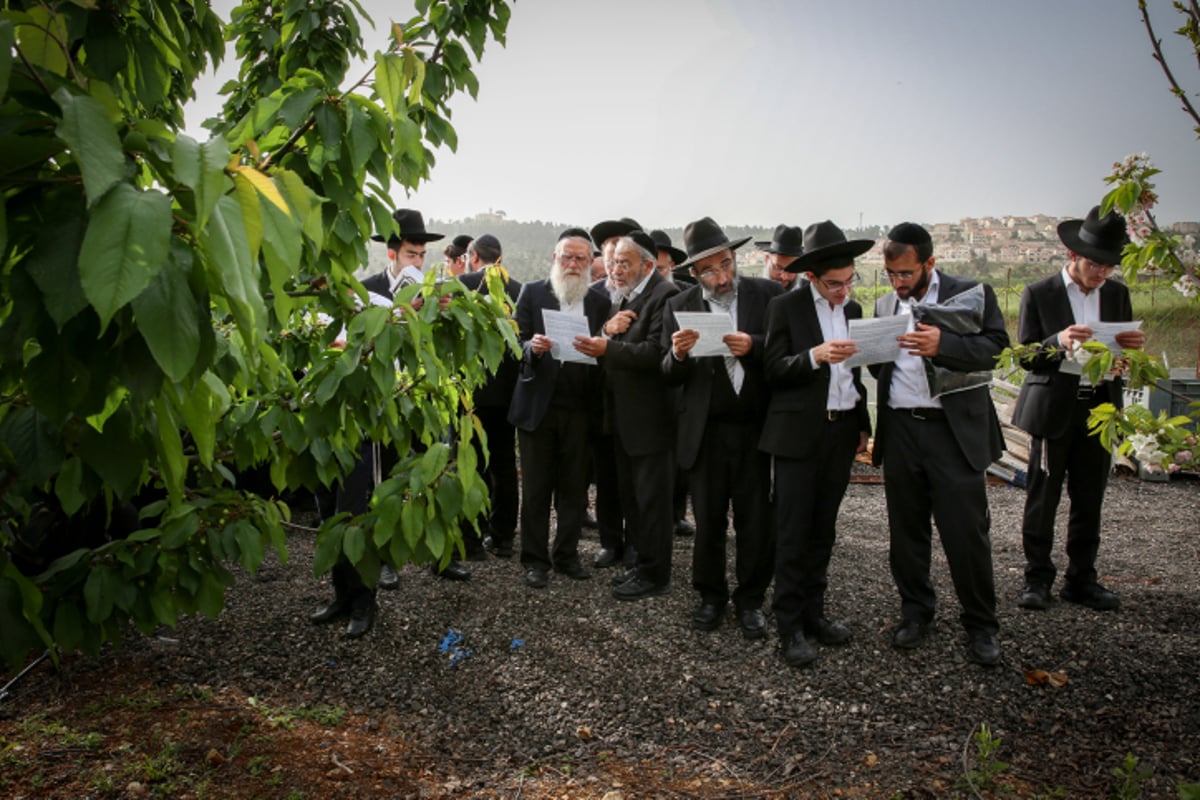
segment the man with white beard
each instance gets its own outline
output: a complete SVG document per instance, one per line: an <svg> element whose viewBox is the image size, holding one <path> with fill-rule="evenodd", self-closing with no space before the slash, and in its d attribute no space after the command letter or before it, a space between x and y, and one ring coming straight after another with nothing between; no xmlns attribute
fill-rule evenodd
<svg viewBox="0 0 1200 800"><path fill-rule="evenodd" d="M550 310L586 318L589 334L598 334L608 316L611 304L606 290L589 285L593 246L587 231L573 227L563 232L556 243L549 279L524 283L516 304L516 318L523 345L523 358L509 413L509 421L517 428L522 465L521 558L526 586L537 589L546 588L550 569L577 580L591 577L579 560L578 544L587 506L589 421L601 413L602 391L598 366L566 359L570 351L579 349L575 342L553 341L547 336L543 311ZM552 549L549 536L549 515L552 498L557 514L557 530Z"/></svg>

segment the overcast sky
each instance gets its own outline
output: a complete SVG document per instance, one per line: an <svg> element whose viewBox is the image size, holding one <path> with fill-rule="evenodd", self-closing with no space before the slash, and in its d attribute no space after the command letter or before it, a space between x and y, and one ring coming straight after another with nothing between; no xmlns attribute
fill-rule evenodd
<svg viewBox="0 0 1200 800"><path fill-rule="evenodd" d="M676 227L707 214L725 225L805 224L828 218L845 227L913 220L930 223L991 214L1081 216L1103 196L1112 163L1133 152L1147 152L1161 170L1159 221L1200 220L1200 143L1154 58L1134 0L537 0L515 1L506 48L490 45L477 69L480 97L457 96L452 105L459 152L440 151L431 182L397 204L418 207L427 218L458 219L494 208L514 219L590 225L603 219L632 215L648 227ZM1200 92L1200 72L1186 44L1173 32L1182 19L1167 0L1148 0L1156 30L1170 48L1176 74L1195 99ZM365 35L368 51L383 48L388 20L408 17L406 3L362 0L379 30ZM220 107L209 82L190 118L199 121ZM226 20L232 1L213 3Z"/></svg>

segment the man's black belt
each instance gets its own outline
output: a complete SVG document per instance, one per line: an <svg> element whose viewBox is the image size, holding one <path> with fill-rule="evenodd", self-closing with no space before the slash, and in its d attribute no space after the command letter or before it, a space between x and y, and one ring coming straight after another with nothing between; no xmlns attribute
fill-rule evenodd
<svg viewBox="0 0 1200 800"><path fill-rule="evenodd" d="M842 419L850 417L854 413L855 409L841 410L830 410L826 409L826 420L830 422L838 421Z"/></svg>

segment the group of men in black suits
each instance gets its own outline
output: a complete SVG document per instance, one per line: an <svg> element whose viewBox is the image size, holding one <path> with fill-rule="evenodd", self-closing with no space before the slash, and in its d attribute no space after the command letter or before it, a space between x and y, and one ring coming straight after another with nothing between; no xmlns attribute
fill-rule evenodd
<svg viewBox="0 0 1200 800"><path fill-rule="evenodd" d="M611 591L617 600L640 600L670 591L675 468L686 474L696 525L691 581L700 598L690 623L700 631L718 628L731 601L743 636L766 636L765 595L774 580L773 609L785 663L803 667L818 658L814 644L839 645L853 637L849 626L827 616L825 603L837 515L856 455L866 450L872 426L859 366L846 367L857 348L848 330L863 311L854 299L855 258L874 246L873 240L850 240L829 220L801 229L781 225L766 249L795 283L738 276L735 251L750 239L732 240L708 217L686 225L682 252L627 219L563 231L557 242L548 279L509 285L523 349L501 416L517 430L522 458L521 561L527 586L545 588L551 571L576 579L591 577L578 551L591 477L597 482L602 549L593 567L618 567ZM1004 445L985 377L1010 341L992 288L936 270L931 237L919 224L903 223L889 231L882 253L893 291L875 301L874 316L910 316L896 360L869 366L879 386L873 462L883 468L890 537L889 560L902 605L891 643L902 650L919 646L929 636L936 604L930 573L933 522L937 527L961 609L969 661L994 666L1000 659L985 473ZM1070 259L1062 273L1027 287L1021 306L1020 339L1049 346L1029 361L1030 373L1017 404L1015 422L1034 436L1023 536L1028 566L1020 607L1043 610L1051 603L1053 521L1065 474L1072 502L1064 599L1104 611L1119 602L1096 578L1100 504L1110 461L1086 428L1087 412L1099 402L1120 400L1119 380L1081 388L1078 372L1065 369L1095 320L1126 321L1132 316L1127 289L1106 279L1120 259L1125 220L1093 212L1059 228ZM493 483L492 552L511 549L517 491L502 496L515 481L515 466L509 484ZM730 317L719 349L696 354L701 332L680 322L691 312ZM567 343L548 337L547 313L578 317L582 332ZM492 463L508 476L513 434L488 432ZM734 586L725 574L729 510L735 533ZM388 273L391 290L406 273L403 241ZM1123 347L1142 347L1143 333L1129 330L1116 338ZM590 281L595 251L603 253L607 277ZM548 529L552 502L558 519L553 542ZM675 266L659 271L664 248ZM956 307L954 321L931 311ZM596 449L612 458L588 459Z"/></svg>

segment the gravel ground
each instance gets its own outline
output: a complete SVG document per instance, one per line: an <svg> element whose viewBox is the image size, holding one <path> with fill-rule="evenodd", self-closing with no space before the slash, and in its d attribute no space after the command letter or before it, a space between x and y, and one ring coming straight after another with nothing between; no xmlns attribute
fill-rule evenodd
<svg viewBox="0 0 1200 800"><path fill-rule="evenodd" d="M235 689L280 704L344 705L378 731L399 736L430 757L426 771L433 783L420 796L723 796L943 797L963 793L964 758L974 764L976 726L985 725L1000 738L1008 790L1027 797L1062 788L1066 797L1112 797L1114 768L1131 752L1151 774L1141 785L1144 797L1174 797L1177 783L1200 781L1200 569L1200 481L1190 477L1157 484L1115 476L1107 495L1101 579L1123 597L1120 612L1104 614L1059 602L1042 614L1016 608L1023 564L1018 533L1024 492L1001 484L989 488L1004 659L997 669L968 664L944 560L936 546L933 572L941 603L934 636L915 652L899 652L888 644L900 605L887 567L887 534L882 484L852 483L843 507L831 571L830 615L851 625L855 639L843 648L823 648L815 666L797 671L783 664L774 630L765 642L744 641L732 615L713 633L689 629L691 539L676 538L672 593L632 604L611 599L608 571L581 582L552 574L548 590L526 589L517 559L470 563L475 578L466 584L443 581L414 566L402 570L400 590L382 593L375 630L359 642L342 639L339 626L313 627L306 616L330 594L328 580L311 577L312 534L296 532L287 564L269 561L257 577L240 577L219 620L189 619L175 631L127 642L119 662L155 660L171 681ZM1063 674L1065 685L1030 685L1031 669ZM587 564L599 546L590 530L581 548ZM462 635L459 643L442 648L451 629Z"/></svg>

